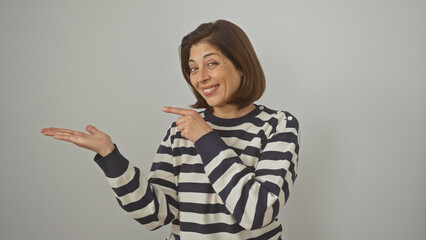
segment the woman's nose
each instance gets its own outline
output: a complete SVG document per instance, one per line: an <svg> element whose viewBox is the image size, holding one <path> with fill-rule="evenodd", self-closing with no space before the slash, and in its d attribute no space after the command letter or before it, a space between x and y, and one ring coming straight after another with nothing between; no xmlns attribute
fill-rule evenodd
<svg viewBox="0 0 426 240"><path fill-rule="evenodd" d="M204 68L200 68L198 72L198 82L202 82L206 81L209 77L207 70Z"/></svg>

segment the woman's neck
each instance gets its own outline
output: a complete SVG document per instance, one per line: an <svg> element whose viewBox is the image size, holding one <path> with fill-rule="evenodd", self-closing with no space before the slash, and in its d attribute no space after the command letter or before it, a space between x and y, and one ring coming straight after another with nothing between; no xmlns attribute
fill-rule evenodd
<svg viewBox="0 0 426 240"><path fill-rule="evenodd" d="M212 114L217 117L220 118L229 119L241 117L249 113L255 109L256 108L254 104L251 104L241 109L238 109L238 106L234 105L228 105L221 107L213 107L214 112Z"/></svg>

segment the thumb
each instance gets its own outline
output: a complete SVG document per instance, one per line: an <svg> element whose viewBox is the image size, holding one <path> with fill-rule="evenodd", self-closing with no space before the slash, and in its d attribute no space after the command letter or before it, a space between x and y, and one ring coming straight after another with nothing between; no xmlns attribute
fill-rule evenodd
<svg viewBox="0 0 426 240"><path fill-rule="evenodd" d="M92 125L88 125L87 124L86 129L89 133L94 134L100 131Z"/></svg>

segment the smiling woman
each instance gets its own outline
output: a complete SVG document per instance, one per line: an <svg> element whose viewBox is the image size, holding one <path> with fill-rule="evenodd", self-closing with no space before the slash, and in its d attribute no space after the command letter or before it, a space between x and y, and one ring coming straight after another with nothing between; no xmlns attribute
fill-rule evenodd
<svg viewBox="0 0 426 240"><path fill-rule="evenodd" d="M95 161L102 169L115 193L120 206L137 221L152 231L171 222L172 230L169 239L281 239L282 229L277 217L287 200L297 175L297 169L299 146L299 128L297 119L287 111L276 111L254 103L263 93L265 86L264 74L251 44L244 32L234 24L223 20L219 20L214 23L203 24L183 38L180 50L181 63L183 75L192 88L198 101L191 107L206 109L199 112L192 110L164 106L163 111L181 116L169 128L160 144L149 175L146 177L123 156L108 135L91 126L85 127L89 134L68 129L48 128L40 130L44 135L67 141L96 152Z"/></svg>

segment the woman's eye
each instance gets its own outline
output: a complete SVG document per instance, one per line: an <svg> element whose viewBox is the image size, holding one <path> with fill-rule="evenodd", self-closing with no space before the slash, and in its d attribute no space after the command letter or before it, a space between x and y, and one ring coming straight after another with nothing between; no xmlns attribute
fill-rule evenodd
<svg viewBox="0 0 426 240"><path fill-rule="evenodd" d="M192 67L191 69L190 67L190 71L191 73L196 71L198 69L196 67Z"/></svg>
<svg viewBox="0 0 426 240"><path fill-rule="evenodd" d="M209 61L208 66L216 66L217 64L217 62L210 62Z"/></svg>

